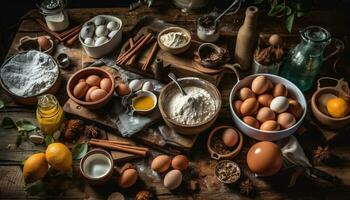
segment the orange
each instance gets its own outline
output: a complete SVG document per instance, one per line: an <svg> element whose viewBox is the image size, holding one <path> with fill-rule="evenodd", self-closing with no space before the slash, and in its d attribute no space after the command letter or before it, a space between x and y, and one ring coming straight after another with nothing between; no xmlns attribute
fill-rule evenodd
<svg viewBox="0 0 350 200"><path fill-rule="evenodd" d="M71 171L72 167L72 155L70 151L64 144L60 143L52 143L47 147L46 152L46 159L49 165L55 169L59 171L64 171L68 172Z"/></svg>
<svg viewBox="0 0 350 200"><path fill-rule="evenodd" d="M344 117L348 114L349 108L349 104L345 99L338 97L334 98L333 98L329 100L328 99L327 106L327 110L330 115L335 118L339 118Z"/></svg>
<svg viewBox="0 0 350 200"><path fill-rule="evenodd" d="M23 171L23 175L26 183L31 183L41 179L45 176L48 171L48 164L46 160L45 155L44 153L37 153L32 155L24 162Z"/></svg>

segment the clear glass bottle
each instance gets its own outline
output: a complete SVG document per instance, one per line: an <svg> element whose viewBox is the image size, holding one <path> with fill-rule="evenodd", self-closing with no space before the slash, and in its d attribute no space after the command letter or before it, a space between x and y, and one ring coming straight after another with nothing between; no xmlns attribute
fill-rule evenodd
<svg viewBox="0 0 350 200"><path fill-rule="evenodd" d="M64 114L63 110L60 105L55 96L50 94L45 94L47 95L42 95L38 97L38 102L37 106L36 115L37 121L40 127L42 132L46 135L50 135L52 134L59 129L62 123L64 118Z"/></svg>
<svg viewBox="0 0 350 200"><path fill-rule="evenodd" d="M50 30L53 31L61 31L69 27L69 20L66 8L67 3L66 0L36 0L37 7L38 7L41 13L44 17L47 25Z"/></svg>

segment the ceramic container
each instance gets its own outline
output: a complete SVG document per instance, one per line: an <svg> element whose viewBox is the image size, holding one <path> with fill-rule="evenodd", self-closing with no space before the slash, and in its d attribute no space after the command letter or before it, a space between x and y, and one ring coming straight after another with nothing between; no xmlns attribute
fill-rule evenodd
<svg viewBox="0 0 350 200"><path fill-rule="evenodd" d="M350 114L344 117L340 118L334 118L324 113L319 109L318 100L322 94L329 93L333 94L337 96L341 96L349 101L350 99L350 90L348 86L347 82L342 79L338 80L330 77L323 77L319 79L318 78L318 82L317 91L312 95L311 102L311 106L312 112L316 119L324 125L330 128L334 129L338 128L342 128L350 124ZM337 82L337 85L332 87L321 87L321 85L320 81L323 80L328 80L332 80Z"/></svg>
<svg viewBox="0 0 350 200"><path fill-rule="evenodd" d="M37 37L33 37L25 36L19 39L19 44L17 48L20 51L28 51L33 49L36 50L41 51L40 47L37 40L39 38ZM51 47L46 50L41 52L43 52L49 54L51 54L53 50L54 46L54 43L50 36L44 36L49 40Z"/></svg>
<svg viewBox="0 0 350 200"><path fill-rule="evenodd" d="M210 43L204 43L200 45L197 52L200 60L200 63L205 67L214 68L226 62L227 62L229 58L227 57L223 56L223 59L217 62L213 62L207 61L205 59L206 56L212 52L215 52L219 54L225 54L224 50L220 47L214 44Z"/></svg>
<svg viewBox="0 0 350 200"><path fill-rule="evenodd" d="M223 160L221 161L216 163L215 168L215 177L217 177L219 181L225 184L231 184L235 183L240 179L241 175L241 170L238 164L231 160ZM218 172L218 166L223 163L225 163L230 164L236 167L238 176L237 177L235 180L231 181L221 179Z"/></svg>
<svg viewBox="0 0 350 200"><path fill-rule="evenodd" d="M187 51L190 46L191 42L191 36L190 32L183 28L179 27L170 27L161 31L158 35L157 40L158 44L162 50L172 54L180 54L186 51ZM171 48L166 46L160 41L160 37L164 34L168 33L171 32L181 32L185 34L188 38L188 40L183 46L175 48Z"/></svg>
<svg viewBox="0 0 350 200"><path fill-rule="evenodd" d="M217 41L220 35L218 25L216 22L213 26L214 27L206 28L201 24L201 22L202 18L208 16L202 16L204 17L199 18L197 22L197 35L200 40L207 42L213 42ZM214 19L216 18L214 17L213 17Z"/></svg>
<svg viewBox="0 0 350 200"><path fill-rule="evenodd" d="M154 93L149 91L139 90L140 91L136 92L136 98L135 96L132 100L132 104L131 105L133 110L137 113L142 115L146 115L153 111L156 107L157 103L157 97ZM134 109L133 103L134 105L134 100L139 97L143 97L141 96L148 96L152 98L154 103L153 107L147 110L139 110L135 108Z"/></svg>

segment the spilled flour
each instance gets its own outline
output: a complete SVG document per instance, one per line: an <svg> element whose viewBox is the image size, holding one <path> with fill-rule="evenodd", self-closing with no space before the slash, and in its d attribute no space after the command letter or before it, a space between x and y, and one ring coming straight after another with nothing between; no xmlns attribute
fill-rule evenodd
<svg viewBox="0 0 350 200"><path fill-rule="evenodd" d="M9 91L19 96L27 97L36 95L41 93L45 91L51 87L54 83L57 76L59 72L57 67L51 56L45 54L38 51L28 51L28 52L15 55L13 58L2 67L0 75L2 81Z"/></svg>
<svg viewBox="0 0 350 200"><path fill-rule="evenodd" d="M168 104L167 110L170 117L177 122L186 125L194 125L198 124L207 120L215 114L216 109L216 105L214 97L212 97L210 93L203 89L198 87L183 87L184 91L188 94L185 96L178 90L172 95Z"/></svg>

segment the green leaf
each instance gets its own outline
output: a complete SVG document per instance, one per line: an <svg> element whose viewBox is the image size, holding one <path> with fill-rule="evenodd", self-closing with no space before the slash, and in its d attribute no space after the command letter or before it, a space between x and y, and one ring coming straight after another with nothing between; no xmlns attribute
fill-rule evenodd
<svg viewBox="0 0 350 200"><path fill-rule="evenodd" d="M276 16L277 14L281 14L284 10L285 9L285 5L281 4L279 5L277 5L273 7L272 6L269 12L268 11L268 16Z"/></svg>
<svg viewBox="0 0 350 200"><path fill-rule="evenodd" d="M259 4L263 3L264 0L255 0L254 4Z"/></svg>
<svg viewBox="0 0 350 200"><path fill-rule="evenodd" d="M0 99L0 109L4 108L5 105L3 101Z"/></svg>
<svg viewBox="0 0 350 200"><path fill-rule="evenodd" d="M297 17L302 17L305 13L300 11L297 12Z"/></svg>
<svg viewBox="0 0 350 200"><path fill-rule="evenodd" d="M51 145L49 144L54 143L54 139L53 136L49 135L48 134L45 138L45 142L46 146Z"/></svg>
<svg viewBox="0 0 350 200"><path fill-rule="evenodd" d="M290 15L292 11L290 7L289 6L285 6L284 13L287 17L288 16Z"/></svg>
<svg viewBox="0 0 350 200"><path fill-rule="evenodd" d="M285 25L288 31L289 32L293 31L292 30L293 25L295 16L294 12L293 14L289 15L287 19L286 20Z"/></svg>
<svg viewBox="0 0 350 200"><path fill-rule="evenodd" d="M44 191L46 186L45 185L42 181L36 181L36 182L26 185L25 190L28 194L32 195L36 195Z"/></svg>
<svg viewBox="0 0 350 200"><path fill-rule="evenodd" d="M1 124L1 127L5 129L10 129L15 127L15 123L14 122L11 118L7 117L4 117Z"/></svg>
<svg viewBox="0 0 350 200"><path fill-rule="evenodd" d="M83 142L85 143L81 143L77 144L73 147L72 152L73 159L81 159L87 152L88 151L88 147L87 143Z"/></svg>
<svg viewBox="0 0 350 200"><path fill-rule="evenodd" d="M19 132L21 131L25 131L27 132L32 131L37 129L37 127L30 122L26 120L22 120L18 121L15 123Z"/></svg>

